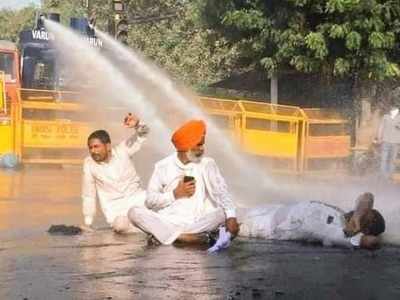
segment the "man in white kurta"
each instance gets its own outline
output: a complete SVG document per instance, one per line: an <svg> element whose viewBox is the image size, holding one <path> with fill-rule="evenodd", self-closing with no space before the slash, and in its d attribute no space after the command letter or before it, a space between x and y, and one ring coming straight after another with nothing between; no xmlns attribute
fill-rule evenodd
<svg viewBox="0 0 400 300"><path fill-rule="evenodd" d="M253 208L243 209L238 209L238 220L240 224L240 235L246 237L250 237L281 240L297 240L315 242L320 242L327 246L332 246L374 248L378 245L379 241L378 237L385 229L385 225L384 220L380 213L373 209L373 195L369 193L364 193L358 198L355 209L352 213L346 214L339 208L320 202L312 201L282 205L266 205Z"/></svg>
<svg viewBox="0 0 400 300"><path fill-rule="evenodd" d="M215 161L208 157L203 157L204 149L205 125L202 121L193 120L185 124L173 134L172 141L178 151L155 164L155 168L147 189L146 208L132 208L129 213L129 217L132 223L145 232L151 234L161 243L167 245L172 244L175 240L180 239L184 241L183 236L193 235L214 230L224 223L231 235L236 237L238 230L238 225L236 221L236 215L235 206L229 193L224 179L221 174Z"/></svg>
<svg viewBox="0 0 400 300"><path fill-rule="evenodd" d="M116 232L122 233L132 231L133 227L130 223L127 217L127 213L130 208L134 206L144 206L146 194L141 187L140 177L138 175L131 159L134 154L141 148L148 130L146 126L139 124L139 120L130 114L125 119L125 127L132 128L134 131L131 137L123 141L115 147L111 149L111 141L107 132L103 130L99 130L92 133L88 139L88 144L90 155L84 161L83 169L82 188L83 212L85 225L89 227L92 225L96 212L96 200L99 200L100 207L107 221Z"/></svg>

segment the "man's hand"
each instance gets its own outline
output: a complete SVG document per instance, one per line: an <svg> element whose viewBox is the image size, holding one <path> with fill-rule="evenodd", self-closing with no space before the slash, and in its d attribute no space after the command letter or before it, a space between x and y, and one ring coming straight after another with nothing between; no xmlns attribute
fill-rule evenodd
<svg viewBox="0 0 400 300"><path fill-rule="evenodd" d="M195 192L195 180L185 182L184 183L183 178L178 184L173 193L174 193L175 199L177 199L187 197L192 197Z"/></svg>
<svg viewBox="0 0 400 300"><path fill-rule="evenodd" d="M127 128L137 128L139 124L139 118L132 114L133 113L129 113L125 116L124 121L124 126Z"/></svg>
<svg viewBox="0 0 400 300"><path fill-rule="evenodd" d="M353 214L353 215L350 220L346 223L344 230L347 236L353 236L359 232L360 232L361 228L360 227L360 219L358 215Z"/></svg>
<svg viewBox="0 0 400 300"><path fill-rule="evenodd" d="M368 249L372 250L380 247L380 238L376 236L368 235L363 235L361 238L360 248Z"/></svg>
<svg viewBox="0 0 400 300"><path fill-rule="evenodd" d="M148 134L150 129L149 128L148 126L143 124L144 125L139 124L141 125L138 125L137 129L137 133L139 137L143 137L147 135Z"/></svg>
<svg viewBox="0 0 400 300"><path fill-rule="evenodd" d="M233 237L236 237L238 235L239 231L239 225L236 218L228 218L226 221L226 229L231 233Z"/></svg>

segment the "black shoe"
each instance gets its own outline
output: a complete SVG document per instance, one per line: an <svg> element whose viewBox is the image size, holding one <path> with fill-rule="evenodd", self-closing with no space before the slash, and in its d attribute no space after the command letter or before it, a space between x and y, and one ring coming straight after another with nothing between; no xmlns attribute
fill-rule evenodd
<svg viewBox="0 0 400 300"><path fill-rule="evenodd" d="M208 239L208 243L209 247L215 246L214 245L218 239L218 237L219 231L217 230L213 230L215 231L208 232L207 235Z"/></svg>
<svg viewBox="0 0 400 300"><path fill-rule="evenodd" d="M147 238L147 246L158 246L162 244L152 235L148 235Z"/></svg>

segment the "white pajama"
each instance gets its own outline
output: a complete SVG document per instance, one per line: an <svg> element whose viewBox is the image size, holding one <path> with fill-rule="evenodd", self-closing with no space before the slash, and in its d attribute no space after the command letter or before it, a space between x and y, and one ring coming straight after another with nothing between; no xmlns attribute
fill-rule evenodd
<svg viewBox="0 0 400 300"><path fill-rule="evenodd" d="M229 193L228 193L226 184L214 160L208 157L203 157L200 162L184 164L179 160L176 153L157 163L147 189L147 196L145 204L148 209L133 209L129 215L131 222L146 232L154 235L162 244L172 244L181 233L198 233L213 230L223 223L226 218L233 218L236 216L235 207ZM193 196L179 199L175 199L173 191L186 174L195 178L195 192Z"/></svg>
<svg viewBox="0 0 400 300"><path fill-rule="evenodd" d="M160 242L165 245L170 245L182 234L195 234L214 230L225 221L225 215L222 209L216 209L215 211L205 214L195 221L193 223L180 225L170 222L168 216L162 215L146 208L135 208L130 209L129 216L130 220L132 220L136 226L146 233L151 233Z"/></svg>
<svg viewBox="0 0 400 300"><path fill-rule="evenodd" d="M360 241L362 234L352 238L346 237L343 231L344 225L344 212L338 208L319 202L312 201L285 205L267 205L259 207L243 209L238 209L238 221L241 225L239 235L249 237L283 240L293 240L318 241L328 246L333 245L348 247L359 246Z"/></svg>

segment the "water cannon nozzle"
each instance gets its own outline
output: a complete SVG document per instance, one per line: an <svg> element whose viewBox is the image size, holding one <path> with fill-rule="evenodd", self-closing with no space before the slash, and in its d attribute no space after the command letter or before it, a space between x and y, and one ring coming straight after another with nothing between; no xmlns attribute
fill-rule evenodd
<svg viewBox="0 0 400 300"><path fill-rule="evenodd" d="M36 22L36 29L39 30L44 30L45 28L45 23L44 25L46 18L47 20L47 15L43 13L39 13L41 14L37 15Z"/></svg>
<svg viewBox="0 0 400 300"><path fill-rule="evenodd" d="M96 25L96 12L93 11L89 18L88 23L88 25L90 29L94 29Z"/></svg>

